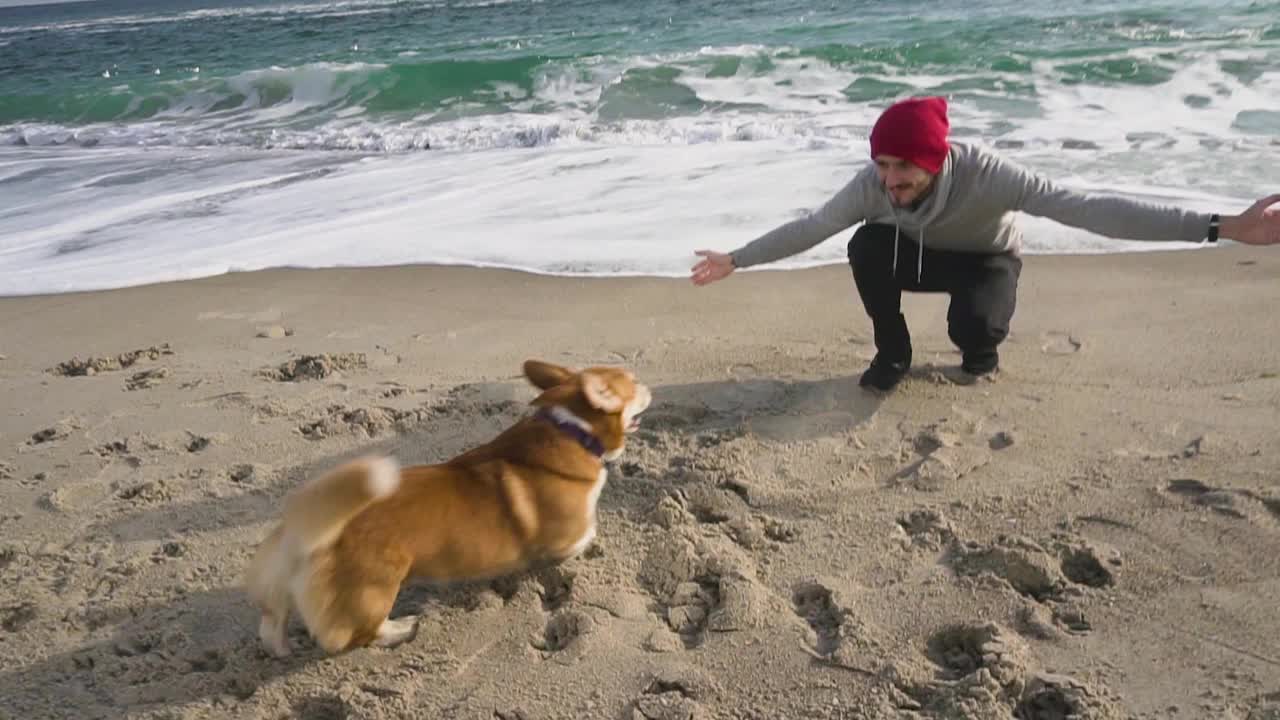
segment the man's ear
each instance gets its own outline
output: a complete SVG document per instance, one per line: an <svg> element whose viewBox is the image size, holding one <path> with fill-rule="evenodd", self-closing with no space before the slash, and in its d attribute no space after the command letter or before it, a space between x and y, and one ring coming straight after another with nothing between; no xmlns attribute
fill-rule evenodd
<svg viewBox="0 0 1280 720"><path fill-rule="evenodd" d="M615 413L621 411L624 405L623 399L617 395L604 379L599 375L589 371L582 373L581 378L583 394L591 406L605 413Z"/></svg>
<svg viewBox="0 0 1280 720"><path fill-rule="evenodd" d="M523 365L523 371L528 380L535 386L543 390L558 386L572 379L574 373L564 367L542 361L529 359Z"/></svg>

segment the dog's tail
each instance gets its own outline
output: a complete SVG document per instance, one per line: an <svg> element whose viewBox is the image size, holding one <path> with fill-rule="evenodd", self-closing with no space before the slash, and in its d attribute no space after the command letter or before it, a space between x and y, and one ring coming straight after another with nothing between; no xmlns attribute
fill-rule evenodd
<svg viewBox="0 0 1280 720"><path fill-rule="evenodd" d="M286 501L283 514L283 526L294 542L296 550L304 556L334 543L348 522L371 505L394 494L400 486L399 465L394 459L387 457L365 457L346 463L314 479L299 489Z"/></svg>

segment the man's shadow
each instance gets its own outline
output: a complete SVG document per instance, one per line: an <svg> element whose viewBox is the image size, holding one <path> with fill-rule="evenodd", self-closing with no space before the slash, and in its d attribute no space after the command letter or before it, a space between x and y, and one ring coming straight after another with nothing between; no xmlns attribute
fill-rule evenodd
<svg viewBox="0 0 1280 720"><path fill-rule="evenodd" d="M655 389L653 406L643 417L643 427L675 432L684 431L696 433L734 427L743 433L778 442L806 441L843 433L862 425L872 418L884 400L884 395L859 387L856 376L810 380L785 380L754 377L750 378L662 386Z"/></svg>
<svg viewBox="0 0 1280 720"><path fill-rule="evenodd" d="M112 606L69 613L68 623L93 633L110 627L110 637L0 673L0 687L6 688L6 709L16 717L78 717L122 718L144 706L151 709L212 699L245 700L261 686L324 658L295 620L290 626L294 654L286 659L269 658L260 648L257 636L258 614L238 586L187 591L175 599ZM473 414L466 412L433 420L422 429L372 442L353 451L284 469L273 479L238 495L157 506L115 516L90 528L77 542L172 540L266 523L278 516L280 498L290 489L324 469L354 456L372 453L393 453L403 464L440 461L489 438L527 412L528 393L515 383L509 385L512 399ZM654 387L654 401L642 424L647 431L713 438L722 433L752 433L778 442L802 441L844 432L872 418L884 397L859 389L855 378L792 381L750 378ZM434 604L467 607L478 590L491 590L505 596L531 575L525 573L493 582L438 588L406 584L393 616L418 613ZM660 494L653 479L615 473L609 483L645 485L620 494L604 493L600 507L610 509L610 497ZM243 563L257 536L244 553L231 556ZM300 702L326 703L332 700L319 696Z"/></svg>

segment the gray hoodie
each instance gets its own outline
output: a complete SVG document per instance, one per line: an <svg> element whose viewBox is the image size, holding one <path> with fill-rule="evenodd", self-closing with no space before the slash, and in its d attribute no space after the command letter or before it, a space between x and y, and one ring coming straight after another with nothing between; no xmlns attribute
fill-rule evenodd
<svg viewBox="0 0 1280 720"><path fill-rule="evenodd" d="M1020 211L1113 238L1140 240L1197 242L1206 238L1211 215L1117 197L1078 193L1056 185L983 149L953 141L932 193L915 209L895 208L878 177L875 165L871 163L816 212L778 227L731 253L736 267L743 268L778 260L804 251L859 222L891 224L930 249L991 254L1021 251L1021 233L1014 223L1013 211Z"/></svg>

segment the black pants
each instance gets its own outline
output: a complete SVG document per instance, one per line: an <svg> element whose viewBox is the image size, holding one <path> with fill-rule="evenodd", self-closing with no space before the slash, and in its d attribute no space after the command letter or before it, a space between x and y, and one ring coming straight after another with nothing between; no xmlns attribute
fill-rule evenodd
<svg viewBox="0 0 1280 720"><path fill-rule="evenodd" d="M924 249L923 273L917 281L917 265L921 249L913 238L900 234L896 275L894 271L894 225L866 224L856 231L848 246L848 254L858 292L873 325L877 350L882 360L911 362L910 336L901 309L901 291L946 292L952 297L947 317L950 338L962 352L965 369L990 370L998 360L997 347L1007 336L1015 307L1017 284L1022 265L1021 259L1014 254L980 254Z"/></svg>

